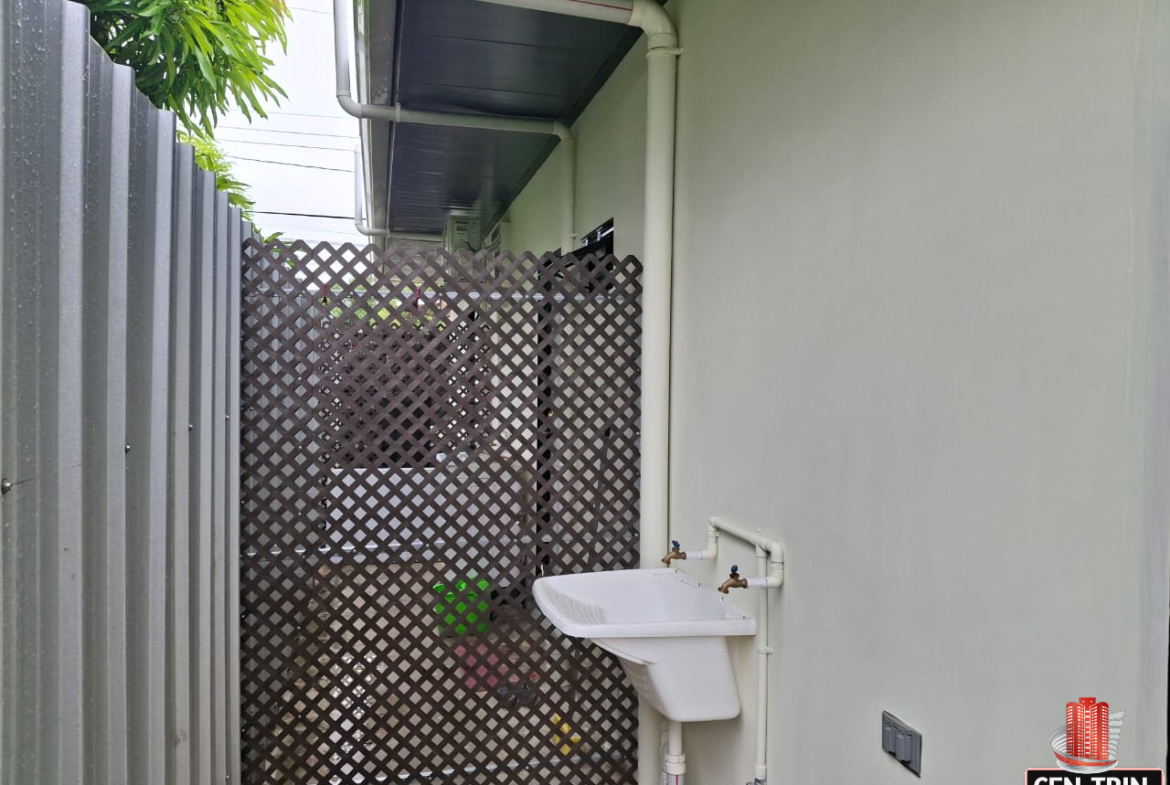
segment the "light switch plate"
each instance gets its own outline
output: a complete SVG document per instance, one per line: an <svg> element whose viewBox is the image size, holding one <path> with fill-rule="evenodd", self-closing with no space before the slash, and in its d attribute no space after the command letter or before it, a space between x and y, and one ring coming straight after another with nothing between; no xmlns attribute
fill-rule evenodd
<svg viewBox="0 0 1170 785"><path fill-rule="evenodd" d="M882 720L882 747L884 751L892 755L917 776L921 777L921 764L922 738L921 734L888 712L883 711Z"/></svg>

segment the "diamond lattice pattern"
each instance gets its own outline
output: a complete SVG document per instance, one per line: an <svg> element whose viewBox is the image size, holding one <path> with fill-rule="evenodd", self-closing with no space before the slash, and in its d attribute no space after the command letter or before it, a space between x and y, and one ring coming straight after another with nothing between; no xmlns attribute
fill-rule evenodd
<svg viewBox="0 0 1170 785"><path fill-rule="evenodd" d="M541 575L637 566L640 266L636 259L474 255L248 241L244 249L243 287L241 657L245 783L331 785L432 780L456 783L634 783L636 770L636 698L614 657L554 631L532 603L532 581Z"/></svg>

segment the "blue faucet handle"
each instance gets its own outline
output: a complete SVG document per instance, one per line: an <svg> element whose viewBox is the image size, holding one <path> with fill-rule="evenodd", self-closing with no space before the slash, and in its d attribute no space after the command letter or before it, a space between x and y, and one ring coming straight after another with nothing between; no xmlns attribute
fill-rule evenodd
<svg viewBox="0 0 1170 785"><path fill-rule="evenodd" d="M738 565L732 565L730 569L730 572L734 574L734 573L738 573L739 570Z"/></svg>
<svg viewBox="0 0 1170 785"><path fill-rule="evenodd" d="M671 540L671 545L675 548L680 548L681 546L679 541L675 540Z"/></svg>

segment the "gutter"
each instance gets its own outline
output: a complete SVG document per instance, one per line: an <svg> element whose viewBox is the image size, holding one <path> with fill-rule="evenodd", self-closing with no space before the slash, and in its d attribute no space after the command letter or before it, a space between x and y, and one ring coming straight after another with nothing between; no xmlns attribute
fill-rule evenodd
<svg viewBox="0 0 1170 785"><path fill-rule="evenodd" d="M493 115L446 113L405 109L399 105L389 106L360 103L353 98L350 80L350 36L345 29L346 7L348 0L333 0L336 96L339 104L346 113L358 119L377 120L408 124L481 129L556 136L561 142L562 154L565 158L563 180L562 247L563 253L570 253L574 249L575 235L571 226L575 209L575 162L573 133L567 125L556 120ZM368 236L393 236L386 229L370 229L361 224L357 229ZM360 178L363 166L355 167L355 179ZM392 183L387 182L387 202ZM363 183L355 183L355 189L361 190Z"/></svg>

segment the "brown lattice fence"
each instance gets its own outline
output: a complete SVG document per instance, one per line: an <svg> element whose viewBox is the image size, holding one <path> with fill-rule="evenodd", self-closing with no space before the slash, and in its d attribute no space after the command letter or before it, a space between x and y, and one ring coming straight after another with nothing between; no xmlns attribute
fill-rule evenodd
<svg viewBox="0 0 1170 785"><path fill-rule="evenodd" d="M325 785L382 782L633 783L636 771L636 698L613 657L553 632L532 603L531 582L541 575L637 566L640 267L635 259L490 256L248 242L243 249L241 660L245 782Z"/></svg>

